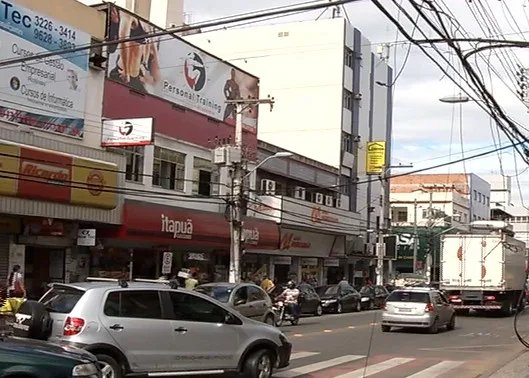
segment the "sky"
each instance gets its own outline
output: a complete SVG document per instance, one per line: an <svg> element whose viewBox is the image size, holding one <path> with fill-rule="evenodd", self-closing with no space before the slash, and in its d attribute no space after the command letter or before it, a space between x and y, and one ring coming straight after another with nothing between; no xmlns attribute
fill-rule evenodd
<svg viewBox="0 0 529 378"><path fill-rule="evenodd" d="M394 85L393 164L413 164L414 169L423 168L456 160L490 150L505 144L506 139L478 103L472 101L462 104L452 104L440 102L440 98L459 95L460 91L420 49L410 45L382 13L368 0L347 4L342 14L372 42L375 52L378 44L389 43L389 64L395 68L395 73L403 70ZM485 3L488 15L494 15L497 29L492 31L484 30L488 34L505 34L508 39L524 40L529 37L529 1L522 0L473 2L471 6L464 0L445 0L436 2L448 6L456 18L468 33L475 36L485 35L473 15L485 14L483 9L474 8L476 3ZM494 69L489 69L483 59L477 60L475 68L479 68L486 80L488 87L508 115L529 129L529 115L527 109L513 93L518 88L515 79L511 79L514 69L504 69L503 65L509 63L529 66L529 54L522 49L514 50L504 50L513 60L498 61L499 53L484 55ZM525 163L518 159L511 149L506 149L500 154L494 153L482 158L470 160L463 164L456 164L431 171L450 173L468 172L482 175L497 174L511 175L513 200L514 204L529 206L529 176ZM196 23L249 12L288 5L294 5L307 0L262 0L258 2L243 0L224 0L221 8L216 0L188 0L185 4L186 19L187 23ZM332 17L330 10L323 14L321 10L262 22L267 23L283 23ZM414 27L386 0L381 2L399 20L409 33ZM438 49L459 69L454 57L443 44ZM435 35L422 23L421 28L426 31L429 37ZM490 81L489 70L493 73ZM409 48L409 58L405 59ZM417 13L410 13L414 18ZM498 73L498 79L493 71Z"/></svg>

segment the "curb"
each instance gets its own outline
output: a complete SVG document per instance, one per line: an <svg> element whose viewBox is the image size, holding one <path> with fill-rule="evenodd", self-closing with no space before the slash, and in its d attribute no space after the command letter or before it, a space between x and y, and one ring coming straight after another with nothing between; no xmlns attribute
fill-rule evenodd
<svg viewBox="0 0 529 378"><path fill-rule="evenodd" d="M474 376L471 377L474 378L488 378L494 374L495 374L509 364L516 360L523 355L527 353L529 353L529 349L528 349L524 347L524 348L517 352L513 355L507 358L503 361L502 361L500 366L496 365L496 367L487 369L486 371L478 374Z"/></svg>

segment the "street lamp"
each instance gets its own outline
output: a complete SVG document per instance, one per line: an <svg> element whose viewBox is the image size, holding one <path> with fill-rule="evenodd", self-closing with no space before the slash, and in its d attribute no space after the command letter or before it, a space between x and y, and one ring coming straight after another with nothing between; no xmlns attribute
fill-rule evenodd
<svg viewBox="0 0 529 378"><path fill-rule="evenodd" d="M246 179L249 176L268 161L272 159L279 158L287 158L293 156L294 154L290 152L284 151L282 152L278 152L273 155L269 156L264 159L252 169L248 172L243 177L241 181L241 186L242 184L242 180Z"/></svg>
<svg viewBox="0 0 529 378"><path fill-rule="evenodd" d="M243 228L241 212L243 191L244 185L243 186L244 180L260 167L268 161L275 158L284 158L293 156L293 153L289 152L279 152L264 159L232 186L232 194L233 198L231 222L230 223L231 234L230 253L229 283L237 283L240 279L240 269L241 247Z"/></svg>
<svg viewBox="0 0 529 378"><path fill-rule="evenodd" d="M444 103L457 104L465 103L470 101L470 98L466 96L459 95L457 96L451 96L440 98L439 101Z"/></svg>

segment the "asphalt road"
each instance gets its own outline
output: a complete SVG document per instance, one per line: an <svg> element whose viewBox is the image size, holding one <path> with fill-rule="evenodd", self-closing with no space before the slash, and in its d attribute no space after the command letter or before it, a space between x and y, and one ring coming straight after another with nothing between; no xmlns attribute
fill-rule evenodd
<svg viewBox="0 0 529 378"><path fill-rule="evenodd" d="M293 353L290 366L275 373L273 377L282 378L361 378L365 377L382 378L468 378L487 377L518 355L522 348L513 331L513 318L496 316L489 314L457 317L456 330L450 331L441 330L439 334L432 335L422 331L393 330L389 333L382 333L379 324L380 311L367 311L365 312L302 318L297 326L285 325L281 327L293 344ZM528 325L521 331L529 335L529 316L523 315L522 321Z"/></svg>

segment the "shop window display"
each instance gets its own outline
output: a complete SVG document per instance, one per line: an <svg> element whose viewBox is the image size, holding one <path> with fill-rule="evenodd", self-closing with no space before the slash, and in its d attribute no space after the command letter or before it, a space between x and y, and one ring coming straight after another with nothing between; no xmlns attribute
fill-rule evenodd
<svg viewBox="0 0 529 378"><path fill-rule="evenodd" d="M157 270L157 260L159 253L151 251L135 251L131 254L130 250L114 248L92 251L91 256L90 275L95 277L119 279L129 279L130 262L132 257L133 272L132 276L135 278L153 279L158 277Z"/></svg>

